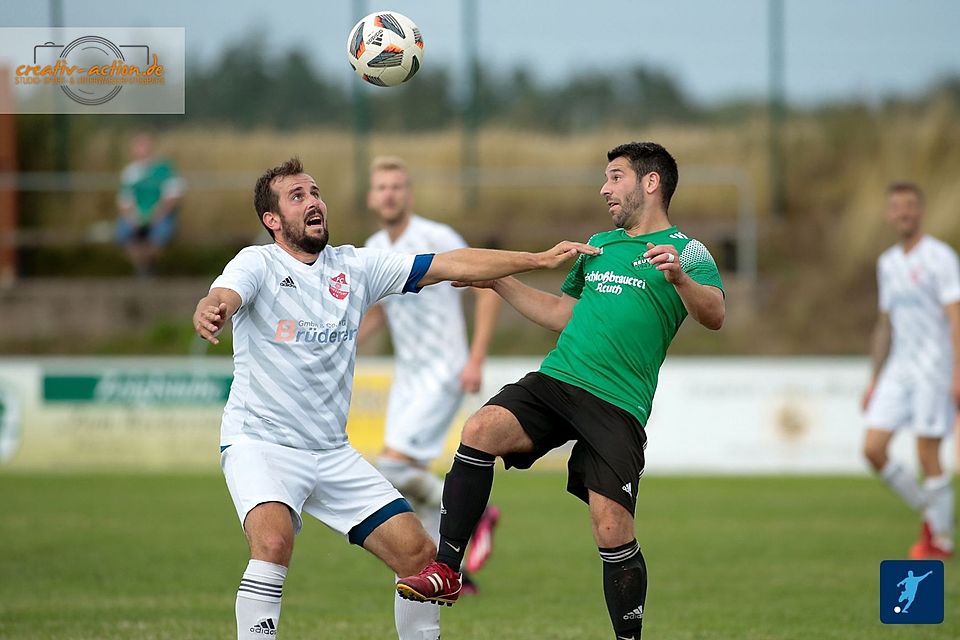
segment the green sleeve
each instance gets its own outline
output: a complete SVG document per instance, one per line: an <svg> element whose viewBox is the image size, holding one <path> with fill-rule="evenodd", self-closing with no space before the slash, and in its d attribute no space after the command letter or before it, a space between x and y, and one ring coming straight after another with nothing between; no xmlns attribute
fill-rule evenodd
<svg viewBox="0 0 960 640"><path fill-rule="evenodd" d="M723 284L715 260L705 246L697 240L690 240L684 248L680 255L681 268L697 283L716 287L723 290Z"/></svg>
<svg viewBox="0 0 960 640"><path fill-rule="evenodd" d="M561 291L566 294L577 299L581 297L582 292L584 285L584 266L585 254L580 254L568 274L564 282L561 287Z"/></svg>

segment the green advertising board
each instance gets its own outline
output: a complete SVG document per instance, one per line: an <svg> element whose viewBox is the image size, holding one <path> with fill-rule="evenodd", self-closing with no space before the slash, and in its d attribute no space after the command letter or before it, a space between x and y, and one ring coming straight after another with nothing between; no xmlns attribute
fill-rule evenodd
<svg viewBox="0 0 960 640"><path fill-rule="evenodd" d="M106 370L101 373L85 374L60 374L44 373L41 393L45 403L94 403L99 404L169 406L222 404L226 402L232 381L232 375L212 372L136 372L125 370Z"/></svg>

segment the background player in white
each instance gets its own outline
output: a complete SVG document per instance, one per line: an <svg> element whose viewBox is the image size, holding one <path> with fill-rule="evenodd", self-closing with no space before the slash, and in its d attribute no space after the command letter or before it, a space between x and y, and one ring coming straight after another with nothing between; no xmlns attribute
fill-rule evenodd
<svg viewBox="0 0 960 640"><path fill-rule="evenodd" d="M960 284L960 262L955 251L946 244L923 233L924 195L913 183L893 183L887 190L887 218L899 236L899 243L883 253L878 260L879 316L874 332L872 348L873 374L863 400L866 421L865 456L887 485L913 509L924 513L920 537L909 552L911 558L944 558L952 555L954 540L954 496L950 476L944 472L940 460L940 443L953 427L956 406L960 403ZM918 455L925 480L921 486L913 475L888 456L888 446L896 430L907 429L916 434Z"/></svg>
<svg viewBox="0 0 960 640"><path fill-rule="evenodd" d="M474 331L469 350L462 301L463 290L444 283L415 296L391 296L369 309L360 327L359 342L388 325L395 352L396 366L385 421L385 445L375 465L414 506L428 533L438 541L442 480L428 469L433 460L442 453L446 436L465 393L478 393L482 382L482 369L495 326L501 299L493 290L476 289ZM436 253L467 247L465 240L450 226L423 218L412 212L413 194L408 167L399 157L376 157L371 165L368 207L376 212L381 228L366 241L366 247L409 254ZM464 566L464 591L477 589L466 573L481 568L492 548L491 534L499 516L498 508L490 506L479 524Z"/></svg>
<svg viewBox="0 0 960 640"><path fill-rule="evenodd" d="M590 246L564 242L539 254L466 248L437 255L406 255L347 246L329 247L327 208L314 181L295 158L259 177L253 198L258 217L275 241L272 245L245 247L227 266L198 305L192 321L199 335L214 344L227 319L234 320L234 379L221 424L221 462L229 490L250 546L250 561L239 585L236 602L238 639L277 635L282 590L303 510L380 558L397 573L421 570L433 556L435 546L400 493L349 445L345 431L356 353L356 337L364 310L386 295L418 291L424 286L452 279L472 281L542 267L554 267L581 251L596 253ZM430 606L407 607L396 616L400 638L422 640L439 638L438 610Z"/></svg>

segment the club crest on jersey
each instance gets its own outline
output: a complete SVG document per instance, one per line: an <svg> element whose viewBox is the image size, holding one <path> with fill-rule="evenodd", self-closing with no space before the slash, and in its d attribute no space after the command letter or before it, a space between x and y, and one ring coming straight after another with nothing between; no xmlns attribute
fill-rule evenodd
<svg viewBox="0 0 960 640"><path fill-rule="evenodd" d="M345 300L349 294L349 285L346 274L341 272L340 274L330 279L329 293L338 300Z"/></svg>
<svg viewBox="0 0 960 640"><path fill-rule="evenodd" d="M647 257L646 259L643 255L639 255L632 263L632 267L639 269L647 268L652 266Z"/></svg>

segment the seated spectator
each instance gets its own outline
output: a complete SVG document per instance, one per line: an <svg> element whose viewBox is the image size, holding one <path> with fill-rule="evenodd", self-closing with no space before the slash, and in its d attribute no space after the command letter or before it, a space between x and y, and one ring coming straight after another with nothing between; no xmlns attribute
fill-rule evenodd
<svg viewBox="0 0 960 640"><path fill-rule="evenodd" d="M183 193L183 181L176 174L171 162L153 157L153 137L147 133L139 133L132 138L130 145L131 163L126 166L121 175L121 186L118 195L119 217L116 230L118 242L124 246L138 276L149 276L153 274L163 249L171 241L176 229L177 210Z"/></svg>

